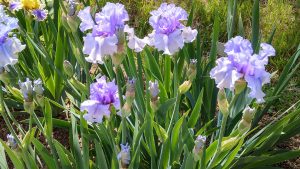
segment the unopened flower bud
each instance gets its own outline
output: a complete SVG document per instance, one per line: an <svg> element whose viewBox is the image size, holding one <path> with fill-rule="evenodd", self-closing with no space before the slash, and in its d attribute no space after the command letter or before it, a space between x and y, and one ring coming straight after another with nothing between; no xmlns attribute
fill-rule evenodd
<svg viewBox="0 0 300 169"><path fill-rule="evenodd" d="M218 94L217 98L218 100L219 109L224 116L227 116L229 113L229 105L227 99L226 94L224 89L220 89L218 93Z"/></svg>
<svg viewBox="0 0 300 169"><path fill-rule="evenodd" d="M74 73L74 69L73 66L69 61L65 60L63 64L65 73L66 73L69 78L73 77Z"/></svg>
<svg viewBox="0 0 300 169"><path fill-rule="evenodd" d="M197 72L197 66L196 68L197 64L197 59L191 59L190 61L189 68L187 72L188 78L191 82L192 81L195 79Z"/></svg>
<svg viewBox="0 0 300 169"><path fill-rule="evenodd" d="M192 84L193 83L189 80L186 81L182 84L179 86L179 90L180 94L183 94L187 92L190 88Z"/></svg>
<svg viewBox="0 0 300 169"><path fill-rule="evenodd" d="M20 89L23 95L25 102L32 102L33 100L33 89L32 82L33 81L29 80L29 78L26 78L26 81L24 82L19 81L19 83Z"/></svg>
<svg viewBox="0 0 300 169"><path fill-rule="evenodd" d="M235 95L238 95L239 94L246 88L247 84L245 80L241 79L239 81L238 79L235 83Z"/></svg>
<svg viewBox="0 0 300 169"><path fill-rule="evenodd" d="M121 144L120 147L121 145L121 150L117 157L118 157L118 158L121 162L122 169L123 168L127 168L129 166L131 158L130 155L130 147L127 142L125 145Z"/></svg>
<svg viewBox="0 0 300 169"><path fill-rule="evenodd" d="M78 4L74 1L76 0L69 0L68 3L68 15L70 16L74 16L76 14L77 6Z"/></svg>
<svg viewBox="0 0 300 169"><path fill-rule="evenodd" d="M252 120L256 111L255 109L251 109L250 107L246 107L243 112L243 115L241 120L238 125L238 129L240 134L243 134L247 132L251 127Z"/></svg>
<svg viewBox="0 0 300 169"><path fill-rule="evenodd" d="M151 96L152 99L157 99L158 95L160 91L159 90L158 82L156 79L154 82L150 81L149 84L149 89Z"/></svg>
<svg viewBox="0 0 300 169"><path fill-rule="evenodd" d="M223 141L222 140L221 147L221 151L224 151L229 150L238 143L239 139L239 137L232 137L228 139L227 139Z"/></svg>
<svg viewBox="0 0 300 169"><path fill-rule="evenodd" d="M33 91L36 93L36 100L38 104L42 107L44 106L44 95L43 97L44 88L43 88L41 79L37 79L39 80L35 80L34 83Z"/></svg>
<svg viewBox="0 0 300 169"><path fill-rule="evenodd" d="M243 117L242 118L246 121L250 123L252 120L256 111L256 110L251 108L248 106L244 109L243 113Z"/></svg>
<svg viewBox="0 0 300 169"><path fill-rule="evenodd" d="M42 85L44 84L42 83L41 79L38 79L34 81L34 85L33 90L37 95L43 95L44 89Z"/></svg>
<svg viewBox="0 0 300 169"><path fill-rule="evenodd" d="M17 144L16 140L12 134L7 134L7 139L8 147L9 145L12 149L16 149L17 148Z"/></svg>
<svg viewBox="0 0 300 169"><path fill-rule="evenodd" d="M136 81L133 77L133 79L128 81L127 86L126 95L125 93L126 98L126 102L130 104L131 105L135 97L135 81Z"/></svg>
<svg viewBox="0 0 300 169"><path fill-rule="evenodd" d="M203 148L205 145L206 140L206 136L199 135L196 139L195 141L195 145L193 150L194 156L195 161L196 161L200 160L203 150Z"/></svg>

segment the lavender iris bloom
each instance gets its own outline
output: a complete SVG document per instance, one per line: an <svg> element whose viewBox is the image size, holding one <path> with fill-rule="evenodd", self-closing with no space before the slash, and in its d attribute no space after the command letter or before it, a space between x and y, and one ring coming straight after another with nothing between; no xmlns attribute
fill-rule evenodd
<svg viewBox="0 0 300 169"><path fill-rule="evenodd" d="M32 11L32 15L37 19L35 20L41 21L45 20L47 18L48 12L47 10L41 9L36 9Z"/></svg>
<svg viewBox="0 0 300 169"><path fill-rule="evenodd" d="M25 45L22 45L19 39L15 37L9 37L9 34L11 34L11 31L17 29L18 27L18 21L16 18L10 17L6 14L4 10L4 6L0 5L0 59L0 67L4 67L8 65L13 65L17 63L18 59L18 53L22 51L25 47Z"/></svg>
<svg viewBox="0 0 300 169"><path fill-rule="evenodd" d="M162 3L158 9L151 12L151 16L149 20L150 24L154 30L149 36L150 40L148 45L156 47L159 51L164 51L164 54L171 55L175 54L179 49L183 48L184 43L188 43L194 41L197 35L197 30L193 30L189 27L186 27L180 22L186 20L188 15L186 11L179 7L177 7L173 4Z"/></svg>
<svg viewBox="0 0 300 169"><path fill-rule="evenodd" d="M261 48L258 54L253 54L253 50L250 41L239 36L233 38L226 43L224 52L226 53L228 57L222 57L217 60L217 66L211 70L210 74L211 78L215 79L218 88L227 88L233 91L235 86L236 81L242 78L247 82L247 86L251 89L249 96L253 98L256 98L257 102L263 102L264 100L263 98L265 95L262 90L262 86L270 82L270 73L266 72L265 66L268 62L268 58L275 55L275 49L271 45L264 43L261 44Z"/></svg>
<svg viewBox="0 0 300 169"><path fill-rule="evenodd" d="M84 42L83 53L87 55L86 60L87 62L103 64L105 56L111 56L118 52L118 45L122 45L124 41L124 37L121 36L126 32L128 33L127 40L129 40L128 46L138 52L142 50L146 43L144 40L137 38L134 34L134 30L124 23L129 20L128 14L123 5L119 3L108 3L103 7L101 12L95 14L95 21L90 13L91 8L87 7L79 12L77 16L81 19L80 29L83 33L89 31L84 38Z"/></svg>
<svg viewBox="0 0 300 169"><path fill-rule="evenodd" d="M81 111L87 110L85 111L89 112L83 116L88 121L94 123L101 123L103 119L104 116L109 117L110 115L110 106L113 105L116 109L120 109L120 102L118 92L118 88L114 81L110 82L108 82L107 83L105 75L100 78L96 80L98 81L90 85L90 99L83 102L80 107Z"/></svg>

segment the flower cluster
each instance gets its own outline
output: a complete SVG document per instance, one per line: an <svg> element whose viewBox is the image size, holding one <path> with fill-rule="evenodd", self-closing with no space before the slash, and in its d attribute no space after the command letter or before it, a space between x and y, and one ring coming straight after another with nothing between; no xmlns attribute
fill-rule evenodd
<svg viewBox="0 0 300 169"><path fill-rule="evenodd" d="M137 38L134 34L134 30L124 23L129 20L128 14L123 5L118 3L108 3L103 7L101 12L95 14L95 21L91 14L91 7L87 7L79 12L78 15L81 21L80 28L81 31L84 32L91 30L84 38L84 42L83 53L89 56L85 60L92 63L97 63L102 64L106 56L112 56L118 52L122 52L124 44L125 38L125 32L129 33L128 34L127 38L129 41L129 47L133 49L137 52L141 51L145 44L142 39Z"/></svg>
<svg viewBox="0 0 300 169"><path fill-rule="evenodd" d="M179 7L177 7L173 4L162 3L158 9L151 12L151 16L149 20L150 24L153 28L153 32L149 36L149 45L154 47L168 55L172 55L184 46L184 43L189 43L195 40L197 34L197 30L193 30L189 27L184 26L181 22L187 20L188 15L186 11Z"/></svg>
<svg viewBox="0 0 300 169"><path fill-rule="evenodd" d="M118 88L114 81L110 82L108 82L107 83L105 75L100 78L96 80L98 81L90 85L90 99L83 102L80 107L81 111L87 110L85 111L89 112L83 116L88 121L94 123L101 123L103 119L104 116L109 117L110 115L110 107L113 105L116 109L120 109L120 103L118 91Z"/></svg>
<svg viewBox="0 0 300 169"><path fill-rule="evenodd" d="M36 20L41 21L45 20L47 18L48 12L48 11L44 9L45 5L40 2L40 0L12 0L9 5L9 9L12 11L17 11L23 8L24 9L27 11L28 11L34 16Z"/></svg>
<svg viewBox="0 0 300 169"><path fill-rule="evenodd" d="M216 82L219 89L227 88L233 91L235 87L236 82L241 79L246 81L248 86L251 90L249 96L253 98L256 98L257 102L263 102L264 100L263 98L265 95L262 90L263 85L270 82L270 73L267 72L265 67L268 63L268 58L275 55L275 49L270 45L263 42L260 46L260 50L258 54L254 54L250 41L239 36L233 38L226 43L224 52L229 56L227 57L222 57L217 60L217 66L211 70L210 75Z"/></svg>
<svg viewBox="0 0 300 169"><path fill-rule="evenodd" d="M4 6L0 5L0 55L1 59L0 63L0 67L4 67L8 65L13 65L17 63L18 59L17 60L18 54L18 53L22 51L25 47L25 45L22 45L20 41L17 37L12 36L12 38L8 35L13 34L12 31L18 28L18 20L15 18L11 17L6 14L4 10Z"/></svg>

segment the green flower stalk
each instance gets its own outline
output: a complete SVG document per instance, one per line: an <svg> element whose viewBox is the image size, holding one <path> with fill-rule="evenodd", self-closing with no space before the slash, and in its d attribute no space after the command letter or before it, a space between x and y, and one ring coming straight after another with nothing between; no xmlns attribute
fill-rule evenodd
<svg viewBox="0 0 300 169"><path fill-rule="evenodd" d="M235 98L237 98L236 94L229 105L228 103L225 91L224 89L220 89L218 93L218 103L220 111L222 114L223 115L222 120L221 127L219 133L217 148L214 155L207 168L210 169L214 166L214 163L216 159L217 159L221 152L222 146L222 138L223 138L226 126L228 117L229 116L229 112L232 106L235 102Z"/></svg>
<svg viewBox="0 0 300 169"><path fill-rule="evenodd" d="M197 73L197 67L196 69L197 63L197 59L191 59L190 62L189 67L187 72L188 78L188 80L184 81L183 84L182 83L179 87L179 90L180 94L183 94L187 92L191 87L193 81L196 77Z"/></svg>

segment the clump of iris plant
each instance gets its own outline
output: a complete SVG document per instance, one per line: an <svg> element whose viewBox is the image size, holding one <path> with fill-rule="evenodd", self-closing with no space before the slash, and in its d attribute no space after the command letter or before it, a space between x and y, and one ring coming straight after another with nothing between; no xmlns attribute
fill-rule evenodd
<svg viewBox="0 0 300 169"><path fill-rule="evenodd" d="M120 108L120 103L118 91L118 87L115 83L115 81L109 82L106 81L106 77L102 76L101 78L97 79L98 80L94 83L90 85L90 99L83 102L80 107L81 111L85 111L86 109L87 113L83 117L88 121L92 123L102 123L103 117L110 117L111 112L110 110L111 106L114 106L114 108L119 110Z"/></svg>
<svg viewBox="0 0 300 169"><path fill-rule="evenodd" d="M102 8L101 12L96 13L93 20L91 13L91 7L87 7L80 11L79 10L78 16L81 20L80 29L83 32L88 32L84 38L84 42L83 53L87 55L86 60L87 62L103 64L106 56L111 56L113 60L117 53L123 53L125 40L126 40L125 33L127 33L128 46L133 49L137 52L141 51L146 44L142 39L137 38L134 34L134 30L124 23L129 20L128 14L123 5L119 3L108 3ZM112 61L117 65L121 63L120 58L117 62Z"/></svg>
<svg viewBox="0 0 300 169"><path fill-rule="evenodd" d="M5 13L4 6L0 5L0 59L1 57L0 64L0 68L5 67L8 65L13 65L17 63L18 61L18 53L25 49L25 45L22 45L20 41L17 37L15 37L13 32L12 31L18 28L18 20L15 18L9 16Z"/></svg>
<svg viewBox="0 0 300 169"><path fill-rule="evenodd" d="M251 89L249 95L251 98L255 98L259 102L264 102L264 98L265 94L262 90L262 86L270 82L271 75L267 72L265 67L268 63L268 58L275 55L275 49L271 45L264 43L261 44L258 54L255 53L249 40L243 38L239 36L233 38L226 43L224 52L226 53L228 57L222 57L217 60L217 66L211 70L210 74L211 78L215 79L218 88L222 89L226 88L234 91L236 87L236 83L240 80L246 82L248 87Z"/></svg>
<svg viewBox="0 0 300 169"><path fill-rule="evenodd" d="M48 12L48 11L44 9L45 7L46 6L39 1L41 0L12 0L9 5L9 9L12 11L17 11L21 9L23 9L29 12L34 16L36 20L41 21L45 20L47 18Z"/></svg>
<svg viewBox="0 0 300 169"><path fill-rule="evenodd" d="M184 47L184 43L188 43L193 42L196 38L197 34L197 30L190 29L192 27L187 27L180 22L187 21L188 15L186 11L180 7L177 7L173 4L162 3L158 9L151 12L151 16L149 22L153 29L152 33L148 35L149 39L148 45L153 46L160 51L162 51L167 55L173 55Z"/></svg>

